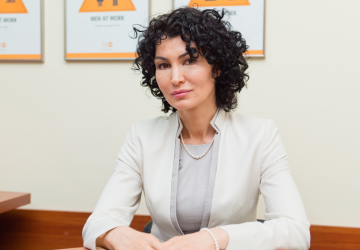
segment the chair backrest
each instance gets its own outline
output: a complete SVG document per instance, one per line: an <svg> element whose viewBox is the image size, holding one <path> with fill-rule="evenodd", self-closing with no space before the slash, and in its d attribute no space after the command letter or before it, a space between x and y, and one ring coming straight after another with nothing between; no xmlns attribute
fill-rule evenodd
<svg viewBox="0 0 360 250"><path fill-rule="evenodd" d="M153 224L152 220L148 222L145 226L143 230L144 233L151 233L152 224Z"/></svg>

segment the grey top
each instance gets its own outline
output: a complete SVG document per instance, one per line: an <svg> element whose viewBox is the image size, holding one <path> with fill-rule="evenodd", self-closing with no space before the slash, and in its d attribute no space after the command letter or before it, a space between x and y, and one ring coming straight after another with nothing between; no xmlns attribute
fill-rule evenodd
<svg viewBox="0 0 360 250"><path fill-rule="evenodd" d="M191 169L191 160L187 161L185 157L186 152L181 153L184 149L181 145L179 137L183 127L179 116L179 125L175 142L174 162L173 169L171 189L170 211L171 221L174 228L181 234L197 231L201 228L207 227L210 219L212 200L215 183L218 156L220 141L220 130L216 127L215 123L219 110L218 110L209 124L216 130L216 132L211 150L207 154L206 159L194 160L195 161L202 161L196 166L199 167L204 166L203 171L197 176L191 176L187 170ZM187 148L190 150L197 150L201 151L199 155L203 153L207 148L203 151L201 147L204 145L188 145L191 146L195 146L195 149ZM188 178L195 182L195 187L187 187L189 180ZM180 168L180 155L182 155L182 160L181 164L184 171ZM191 194L195 197L196 201L193 199L193 204L191 201ZM198 190L199 186L205 187L206 184L206 189ZM192 207L192 211L188 210L191 205ZM190 163L188 165L185 161ZM190 194L192 190L194 193ZM191 214L191 219L189 216Z"/></svg>
<svg viewBox="0 0 360 250"><path fill-rule="evenodd" d="M184 234L196 232L200 230L205 207L205 203L208 187L213 145L207 154L202 158L198 160L192 158L186 151L183 144L181 144L178 177L178 184L177 191L178 189L176 204L177 219L180 227ZM203 154L209 148L210 144L196 145L185 145L191 154L197 156Z"/></svg>

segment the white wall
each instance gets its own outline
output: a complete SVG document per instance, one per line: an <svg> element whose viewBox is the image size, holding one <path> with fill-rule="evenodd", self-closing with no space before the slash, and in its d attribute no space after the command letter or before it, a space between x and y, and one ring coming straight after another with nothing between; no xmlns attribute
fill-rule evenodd
<svg viewBox="0 0 360 250"><path fill-rule="evenodd" d="M238 112L250 115L275 119L289 155L292 173L302 196L311 224L360 227L360 196L360 152L360 101L359 97L360 87L359 63L360 53L360 33L358 32L360 0L299 1L277 0L266 2L266 59L251 59L249 71L251 78L249 86L240 96ZM63 58L64 48L63 0L45 0L45 63L0 63L0 191L32 192L32 204L24 208L31 209L78 211L92 211L103 188L113 171L117 154L133 121L147 119L161 114L159 110L160 104L139 86L140 76L132 72L130 62L65 62ZM151 0L151 10L153 14L163 13L172 9L171 0ZM146 204L142 203L138 213L147 215ZM258 216L262 217L264 203L260 201Z"/></svg>

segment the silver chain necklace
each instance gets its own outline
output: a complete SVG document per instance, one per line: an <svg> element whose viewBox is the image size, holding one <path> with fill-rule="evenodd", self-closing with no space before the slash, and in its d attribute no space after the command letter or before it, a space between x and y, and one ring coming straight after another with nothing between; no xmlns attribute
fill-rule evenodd
<svg viewBox="0 0 360 250"><path fill-rule="evenodd" d="M203 154L199 156L195 156L190 153L186 147L186 146L183 139L182 133L179 135L181 136L181 140L186 152L190 155L189 156L197 160L198 160L204 157L209 151L213 143L214 143L215 135L214 136L214 137L211 142L209 147L204 154Z"/></svg>

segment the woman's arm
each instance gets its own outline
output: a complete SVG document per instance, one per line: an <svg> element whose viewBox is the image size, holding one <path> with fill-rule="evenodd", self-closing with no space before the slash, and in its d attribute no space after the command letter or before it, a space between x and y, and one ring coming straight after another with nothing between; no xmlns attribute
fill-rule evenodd
<svg viewBox="0 0 360 250"><path fill-rule="evenodd" d="M215 227L210 229L212 232L217 241L218 245L220 250L224 250L228 248L227 247L229 242L229 235L225 230L221 228Z"/></svg>
<svg viewBox="0 0 360 250"><path fill-rule="evenodd" d="M94 211L85 224L83 231L84 246L95 250L97 238L110 230L120 226L129 226L139 205L142 191L142 183L140 169L140 159L137 139L136 134L136 124L134 123L131 128L122 147L118 156L117 163L114 172L103 191Z"/></svg>
<svg viewBox="0 0 360 250"><path fill-rule="evenodd" d="M219 226L229 233L229 241L227 250L250 249L296 249L298 250L310 248L310 224L306 216L305 210L299 193L291 175L286 152L284 148L276 125L272 119L267 124L262 147L263 149L260 190L263 195L266 206L265 216L266 220L264 223L254 222L250 222L239 224Z"/></svg>

